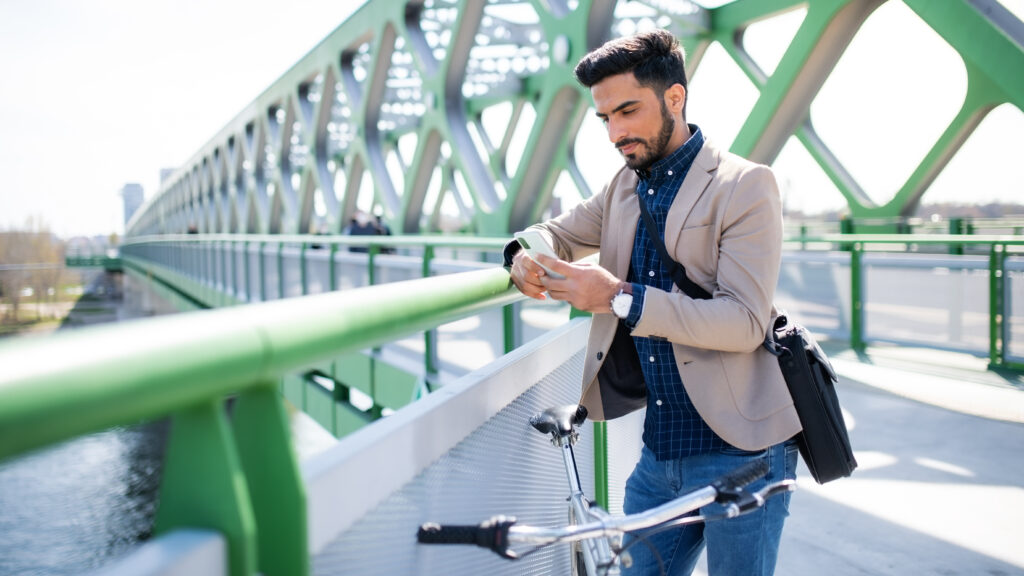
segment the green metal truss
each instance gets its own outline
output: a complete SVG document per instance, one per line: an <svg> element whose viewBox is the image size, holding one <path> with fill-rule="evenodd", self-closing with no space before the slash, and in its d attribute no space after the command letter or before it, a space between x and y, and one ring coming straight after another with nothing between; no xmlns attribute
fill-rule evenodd
<svg viewBox="0 0 1024 576"><path fill-rule="evenodd" d="M396 233L460 232L499 237L550 215L556 182L569 180L583 199L591 194L573 152L590 104L589 94L575 83L570 72L580 57L609 38L637 28L656 26L672 29L687 50L691 75L711 42L719 43L758 90L757 100L731 147L734 152L769 165L794 135L847 200L852 218L910 216L925 191L990 109L1007 102L1024 110L1024 35L1020 21L994 0L902 0L959 53L967 70L969 86L962 108L894 197L884 205L875 204L814 131L810 116L811 103L865 20L886 0L739 0L709 9L696 2L649 0L370 0L243 110L168 179L162 189L130 223L128 235L196 232L295 234L341 232L358 209L378 213ZM762 71L743 47L743 33L753 24L791 10L805 10L800 27L772 74Z"/></svg>

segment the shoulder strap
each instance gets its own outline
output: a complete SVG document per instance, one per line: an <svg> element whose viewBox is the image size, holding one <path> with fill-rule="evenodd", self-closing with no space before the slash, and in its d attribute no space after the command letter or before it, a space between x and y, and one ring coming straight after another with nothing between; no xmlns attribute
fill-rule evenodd
<svg viewBox="0 0 1024 576"><path fill-rule="evenodd" d="M711 294L689 279L686 274L685 267L669 256L660 233L642 197L637 195L638 200L645 225L652 242L656 247L663 262L668 268L675 284L686 294L695 299L712 299Z"/></svg>

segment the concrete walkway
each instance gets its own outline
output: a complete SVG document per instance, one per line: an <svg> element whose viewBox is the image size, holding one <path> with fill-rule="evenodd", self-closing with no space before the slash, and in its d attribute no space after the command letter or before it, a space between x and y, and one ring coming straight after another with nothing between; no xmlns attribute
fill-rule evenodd
<svg viewBox="0 0 1024 576"><path fill-rule="evenodd" d="M851 476L819 487L802 465L775 574L796 576L913 575L981 575L996 576L1024 574L1024 380L1018 375L1001 375L986 369L986 360L937 350L874 348L861 356L835 345L826 347L840 376L840 394L860 468ZM705 575L703 562L697 573Z"/></svg>

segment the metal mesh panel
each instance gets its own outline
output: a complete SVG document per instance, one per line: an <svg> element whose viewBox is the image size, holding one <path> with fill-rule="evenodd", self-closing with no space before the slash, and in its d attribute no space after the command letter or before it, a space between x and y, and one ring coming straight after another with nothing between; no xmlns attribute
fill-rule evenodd
<svg viewBox="0 0 1024 576"><path fill-rule="evenodd" d="M244 301L248 301L251 297L246 288L247 278L245 274L248 257L244 245L234 245L232 252L232 264L234 268L233 273L234 292L233 295L237 298Z"/></svg>
<svg viewBox="0 0 1024 576"><path fill-rule="evenodd" d="M283 291L282 298L289 298L301 296L303 288L301 279L302 277L302 272L300 264L300 251L298 247L292 246L287 246L281 250L281 268L280 273L284 276L283 281Z"/></svg>
<svg viewBox="0 0 1024 576"><path fill-rule="evenodd" d="M558 525L566 523L568 485L559 450L527 424L530 416L550 406L574 403L578 399L583 358L582 350L527 391L361 519L313 558L313 574L565 574L569 572L568 545L551 546L517 562L505 561L487 550L469 546L419 546L415 541L416 528L425 521L459 524L474 524L498 514L516 516L520 522L541 525ZM577 462L586 493L593 495L593 439L591 426L584 426L576 449ZM365 470L353 473L387 473Z"/></svg>
<svg viewBox="0 0 1024 576"><path fill-rule="evenodd" d="M784 252L776 292L775 304L816 334L845 338L849 335L850 286L849 253L810 253Z"/></svg>
<svg viewBox="0 0 1024 576"><path fill-rule="evenodd" d="M246 257L248 260L248 302L260 301L262 299L261 286L261 265L260 250L259 246L252 246L248 248Z"/></svg>
<svg viewBox="0 0 1024 576"><path fill-rule="evenodd" d="M305 273L308 294L314 294L331 291L330 277L329 260L330 253L327 246L322 246L310 249L306 252Z"/></svg>
<svg viewBox="0 0 1024 576"><path fill-rule="evenodd" d="M915 255L911 258L880 254L870 254L864 256L864 311L865 339L871 341L907 343L979 354L987 353L989 341L989 324L988 263L986 258L969 256L945 257Z"/></svg>
<svg viewBox="0 0 1024 576"><path fill-rule="evenodd" d="M622 514L626 481L640 458L642 443L643 426L646 410L642 409L607 423L608 481L608 509L613 514Z"/></svg>

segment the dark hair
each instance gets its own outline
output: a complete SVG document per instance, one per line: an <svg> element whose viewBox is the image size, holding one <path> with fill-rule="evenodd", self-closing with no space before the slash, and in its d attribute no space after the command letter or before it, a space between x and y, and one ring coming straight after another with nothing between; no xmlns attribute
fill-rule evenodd
<svg viewBox="0 0 1024 576"><path fill-rule="evenodd" d="M579 84L589 88L610 76L631 72L641 86L650 87L661 97L666 89L677 83L687 88L684 53L674 35L662 28L628 37L613 39L584 56L573 70Z"/></svg>

